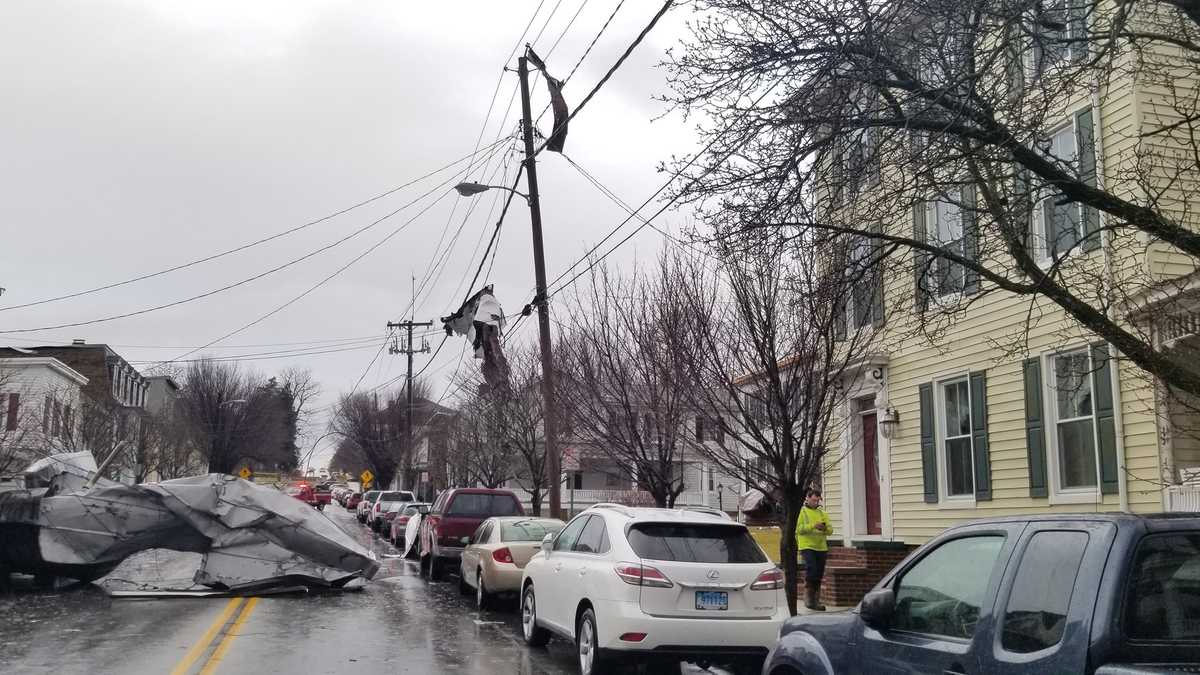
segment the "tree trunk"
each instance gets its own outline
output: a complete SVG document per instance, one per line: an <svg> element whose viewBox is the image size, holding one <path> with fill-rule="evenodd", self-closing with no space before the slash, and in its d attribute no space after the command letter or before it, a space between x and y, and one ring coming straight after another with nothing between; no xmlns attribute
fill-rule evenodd
<svg viewBox="0 0 1200 675"><path fill-rule="evenodd" d="M531 498L530 496L532 515L535 517L541 517L541 494L540 490L532 490L530 492Z"/></svg>
<svg viewBox="0 0 1200 675"><path fill-rule="evenodd" d="M779 527L781 536L780 543L780 553L781 565L785 578L785 590L789 612L793 617L798 611L798 551L796 541L796 530L800 512L803 503L802 499L785 495L783 499L784 505L784 518Z"/></svg>

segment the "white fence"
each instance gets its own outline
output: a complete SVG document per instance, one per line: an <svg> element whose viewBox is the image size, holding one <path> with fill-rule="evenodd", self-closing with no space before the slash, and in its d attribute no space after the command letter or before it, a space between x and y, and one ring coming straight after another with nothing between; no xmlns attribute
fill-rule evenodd
<svg viewBox="0 0 1200 675"><path fill-rule="evenodd" d="M1184 485L1178 486L1171 486L1167 488L1167 512L1200 512L1200 486Z"/></svg>

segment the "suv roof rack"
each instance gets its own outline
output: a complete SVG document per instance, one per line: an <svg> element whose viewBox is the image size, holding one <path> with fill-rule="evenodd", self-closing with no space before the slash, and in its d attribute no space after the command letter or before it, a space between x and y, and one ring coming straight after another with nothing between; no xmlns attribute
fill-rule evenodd
<svg viewBox="0 0 1200 675"><path fill-rule="evenodd" d="M633 513L627 506L615 503L608 503L602 502L591 505L587 510L594 509L608 509L616 511L628 517L633 517Z"/></svg>
<svg viewBox="0 0 1200 675"><path fill-rule="evenodd" d="M681 510L695 512L719 517L725 520L732 520L728 513L722 510L716 508L705 506L686 506L681 508Z"/></svg>

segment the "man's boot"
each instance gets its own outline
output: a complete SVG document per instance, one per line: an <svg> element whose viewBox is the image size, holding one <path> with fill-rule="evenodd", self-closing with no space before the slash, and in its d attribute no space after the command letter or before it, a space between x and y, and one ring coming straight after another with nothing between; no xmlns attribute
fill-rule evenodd
<svg viewBox="0 0 1200 675"><path fill-rule="evenodd" d="M805 579L805 607L811 611L818 611L817 596L814 582Z"/></svg>
<svg viewBox="0 0 1200 675"><path fill-rule="evenodd" d="M813 607L811 608L817 611L826 611L826 607L820 602L820 592L822 581L818 580L813 583Z"/></svg>

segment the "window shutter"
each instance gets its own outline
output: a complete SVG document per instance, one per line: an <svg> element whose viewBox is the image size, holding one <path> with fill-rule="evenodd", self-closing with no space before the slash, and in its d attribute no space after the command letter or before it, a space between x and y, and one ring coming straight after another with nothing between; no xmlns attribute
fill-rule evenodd
<svg viewBox="0 0 1200 675"><path fill-rule="evenodd" d="M8 431L16 431L18 426L19 404L20 395L17 393L9 393L8 398L6 429Z"/></svg>
<svg viewBox="0 0 1200 675"><path fill-rule="evenodd" d="M976 190L974 185L965 185L962 189L962 193L960 210L961 214L964 240L963 255L973 261L978 261L978 243L976 201ZM979 289L979 276L976 270L967 267L963 269L964 275L964 284L963 293L969 295L977 293Z"/></svg>
<svg viewBox="0 0 1200 675"><path fill-rule="evenodd" d="M43 417L42 424L42 432L45 434L49 434L50 430L50 426L52 406L52 401L51 397L47 396L44 401Z"/></svg>
<svg viewBox="0 0 1200 675"><path fill-rule="evenodd" d="M1080 181L1091 187L1096 187L1097 182L1096 171L1095 139L1092 112L1090 107L1075 114L1076 128L1076 139L1079 162ZM1094 207L1082 205L1083 235L1082 247L1084 251L1093 251L1100 246L1099 221L1099 213Z"/></svg>
<svg viewBox="0 0 1200 675"><path fill-rule="evenodd" d="M831 202L836 206L841 205L843 189L843 185L845 178L843 151L843 142L840 137L831 137L830 142L831 151L830 154L832 183L830 187L831 193Z"/></svg>
<svg viewBox="0 0 1200 675"><path fill-rule="evenodd" d="M1045 442L1045 425L1042 401L1042 376L1040 358L1028 358L1024 363L1025 411L1026 421L1026 435L1030 492L1030 497L1048 497L1048 491Z"/></svg>
<svg viewBox="0 0 1200 675"><path fill-rule="evenodd" d="M920 411L920 439L924 495L924 502L929 503L938 503L937 466L937 456L935 444L933 400L932 384L923 384L918 387L919 391Z"/></svg>
<svg viewBox="0 0 1200 675"><path fill-rule="evenodd" d="M1011 216L1014 220L1013 224L1017 229L1016 233L1028 255L1035 257L1033 233L1033 200L1029 170L1020 164L1014 164L1014 179L1013 196L1016 203Z"/></svg>
<svg viewBox="0 0 1200 675"><path fill-rule="evenodd" d="M1101 494L1116 494L1119 490L1119 476L1115 427L1114 399L1112 389L1109 356L1109 346L1105 343L1096 343L1091 348L1093 367L1092 374L1099 458Z"/></svg>
<svg viewBox="0 0 1200 675"><path fill-rule="evenodd" d="M697 442L704 443L704 433L703 418L700 416L696 416L695 421L695 437Z"/></svg>
<svg viewBox="0 0 1200 675"><path fill-rule="evenodd" d="M1070 50L1070 57L1072 61L1082 61L1088 53L1088 43L1084 40L1087 18L1086 13L1091 3L1067 1L1065 10L1067 15L1067 37L1071 40L1066 48Z"/></svg>
<svg viewBox="0 0 1200 675"><path fill-rule="evenodd" d="M988 435L986 371L970 373L969 381L971 405L972 437L975 495L976 501L988 501L992 499L992 492L990 478L990 452Z"/></svg>
<svg viewBox="0 0 1200 675"><path fill-rule="evenodd" d="M914 278L915 308L917 312L924 312L928 303L928 290L926 286L927 270L929 263L929 254L924 250L913 248L913 270ZM924 243L927 239L926 218L926 205L924 201L918 201L913 208L913 240Z"/></svg>
<svg viewBox="0 0 1200 675"><path fill-rule="evenodd" d="M871 254L872 268L870 272L872 281L871 318L873 325L878 326L884 324L884 291L883 242L879 239L872 240ZM882 223L877 222L870 226L871 233L882 234Z"/></svg>
<svg viewBox="0 0 1200 675"><path fill-rule="evenodd" d="M1018 100L1024 89L1025 73L1026 65L1023 58L1023 49L1026 45L1019 25L1011 24L1005 28L1005 49L1006 77L1010 102Z"/></svg>

